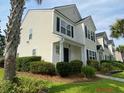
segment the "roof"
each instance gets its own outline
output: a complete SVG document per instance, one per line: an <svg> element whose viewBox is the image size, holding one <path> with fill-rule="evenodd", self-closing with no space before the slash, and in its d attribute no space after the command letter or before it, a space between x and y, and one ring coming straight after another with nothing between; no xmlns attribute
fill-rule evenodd
<svg viewBox="0 0 124 93"><path fill-rule="evenodd" d="M108 42L106 43L110 44L115 45L113 40L108 40Z"/></svg>
<svg viewBox="0 0 124 93"><path fill-rule="evenodd" d="M97 33L96 36L97 37L99 37L104 36L105 32L99 32L101 33Z"/></svg>
<svg viewBox="0 0 124 93"><path fill-rule="evenodd" d="M69 4L71 5L66 5L54 7L53 8L41 9L29 9L25 16L24 17L22 22L23 22L25 18L30 11L35 11L39 10L37 11L44 10L54 10L58 12L65 17L66 17L72 21L73 22L79 24L77 23L81 23L90 18L93 19L91 18L93 17L89 16L82 18L77 8L76 4ZM70 15L71 15L71 16L70 17ZM93 20L92 19L92 21L93 21ZM95 26L95 28L96 28L96 27Z"/></svg>
<svg viewBox="0 0 124 93"><path fill-rule="evenodd" d="M52 9L54 9L58 12L67 17L71 20L76 23L77 22L81 20L82 18L78 10L76 5L74 4L70 4L72 5L67 5L55 7Z"/></svg>
<svg viewBox="0 0 124 93"><path fill-rule="evenodd" d="M96 35L97 39L99 37L105 37L103 38L107 39L108 42L108 37L106 33L107 32L99 32L101 33L97 33Z"/></svg>

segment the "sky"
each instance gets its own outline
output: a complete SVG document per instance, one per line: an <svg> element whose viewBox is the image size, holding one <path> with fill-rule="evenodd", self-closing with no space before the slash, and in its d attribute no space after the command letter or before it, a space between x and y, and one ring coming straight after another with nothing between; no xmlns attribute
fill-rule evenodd
<svg viewBox="0 0 124 93"><path fill-rule="evenodd" d="M103 32L104 30L107 34L110 40L111 39L113 38L110 38L110 33L111 33L110 29L110 25L112 25L117 19L121 19L124 18L124 0L43 0L43 1L42 5L38 5L35 1L36 0L27 0L26 3L25 7L26 7L25 11L23 15L23 17L26 13L28 9L37 9L52 8L58 6L73 4L77 4L76 5L82 17L83 18L90 15L92 16L94 22L97 29L96 33ZM10 4L9 1L11 0L0 0L0 18L1 22L0 25L2 30L6 29L6 24L8 21L7 15L8 17L9 15ZM117 46L123 44L124 44L124 39L120 38L121 39L114 39L115 45Z"/></svg>

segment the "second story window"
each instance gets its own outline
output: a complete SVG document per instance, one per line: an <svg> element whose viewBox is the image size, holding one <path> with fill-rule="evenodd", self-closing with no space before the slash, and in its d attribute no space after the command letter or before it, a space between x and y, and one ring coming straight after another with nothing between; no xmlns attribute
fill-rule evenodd
<svg viewBox="0 0 124 93"><path fill-rule="evenodd" d="M63 20L62 20L58 17L55 19L57 20L56 23L56 31L66 35L73 38L74 36L74 30L73 26L72 26Z"/></svg>
<svg viewBox="0 0 124 93"><path fill-rule="evenodd" d="M61 21L61 33L66 34L66 23L63 21Z"/></svg>
<svg viewBox="0 0 124 93"><path fill-rule="evenodd" d="M67 25L67 35L70 36L71 36L71 26L69 25Z"/></svg>
<svg viewBox="0 0 124 93"><path fill-rule="evenodd" d="M103 43L104 41L104 47L107 48L108 48L107 42L104 38Z"/></svg>
<svg viewBox="0 0 124 93"><path fill-rule="evenodd" d="M29 40L33 39L32 38L32 29L30 29L29 32Z"/></svg>
<svg viewBox="0 0 124 93"><path fill-rule="evenodd" d="M86 38L91 40L95 42L95 32L91 31L88 30L87 26L84 26L85 30L85 36Z"/></svg>
<svg viewBox="0 0 124 93"><path fill-rule="evenodd" d="M74 30L73 26L71 26L72 38L74 37Z"/></svg>
<svg viewBox="0 0 124 93"><path fill-rule="evenodd" d="M88 39L91 39L91 33L88 29Z"/></svg>

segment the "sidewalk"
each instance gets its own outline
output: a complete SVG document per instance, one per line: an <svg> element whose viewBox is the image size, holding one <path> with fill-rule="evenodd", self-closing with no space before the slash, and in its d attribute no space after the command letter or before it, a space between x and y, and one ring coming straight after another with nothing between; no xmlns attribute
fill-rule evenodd
<svg viewBox="0 0 124 93"><path fill-rule="evenodd" d="M120 78L117 78L109 76L98 74L96 74L96 76L102 78L109 79L121 82L124 82L124 79Z"/></svg>

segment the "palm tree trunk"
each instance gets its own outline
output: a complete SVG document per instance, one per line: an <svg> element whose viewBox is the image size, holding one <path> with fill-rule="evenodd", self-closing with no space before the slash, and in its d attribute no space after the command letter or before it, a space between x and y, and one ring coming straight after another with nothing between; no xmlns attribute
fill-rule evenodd
<svg viewBox="0 0 124 93"><path fill-rule="evenodd" d="M16 74L16 56L18 45L20 41L20 30L21 32L20 26L21 28L21 23L22 15L24 10L25 0L10 0L11 8L10 12L9 21L7 25L7 30L5 31L6 35L6 40L5 55L5 63L4 61L5 65L4 63L5 72L4 79L7 80L13 80L15 78Z"/></svg>

